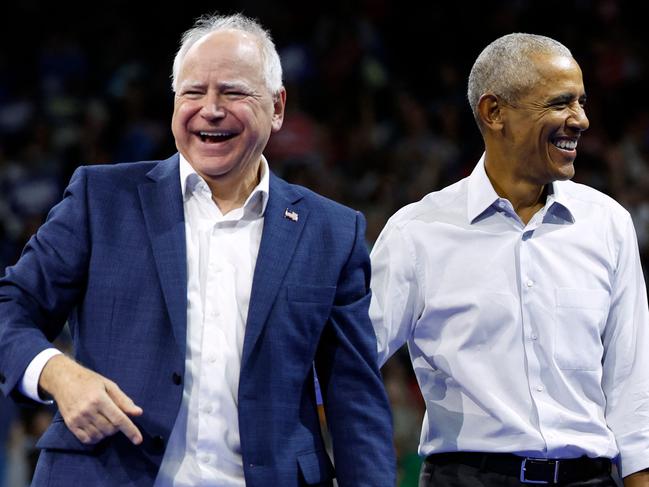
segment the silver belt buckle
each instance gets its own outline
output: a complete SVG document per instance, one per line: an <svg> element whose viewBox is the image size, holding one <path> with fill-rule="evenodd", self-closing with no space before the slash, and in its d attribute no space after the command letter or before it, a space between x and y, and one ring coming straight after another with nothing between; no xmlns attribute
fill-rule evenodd
<svg viewBox="0 0 649 487"><path fill-rule="evenodd" d="M537 484L549 484L550 482L546 480L530 480L526 478L526 469L528 461L533 461L541 463L545 463L554 462L554 468L553 483L556 484L558 480L558 472L560 460L555 459L533 458L529 458L527 457L522 459L520 474L520 480L522 483Z"/></svg>

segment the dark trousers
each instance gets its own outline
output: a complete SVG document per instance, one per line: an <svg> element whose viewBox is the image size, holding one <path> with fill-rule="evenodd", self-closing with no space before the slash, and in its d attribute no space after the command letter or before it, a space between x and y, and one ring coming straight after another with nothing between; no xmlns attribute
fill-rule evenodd
<svg viewBox="0 0 649 487"><path fill-rule="evenodd" d="M505 475L487 471L483 469L459 463L452 463L444 465L434 465L428 462L423 462L419 483L419 487L535 487L537 484L521 483L518 477ZM617 487L616 483L610 474L604 474L584 481L555 484L563 487Z"/></svg>

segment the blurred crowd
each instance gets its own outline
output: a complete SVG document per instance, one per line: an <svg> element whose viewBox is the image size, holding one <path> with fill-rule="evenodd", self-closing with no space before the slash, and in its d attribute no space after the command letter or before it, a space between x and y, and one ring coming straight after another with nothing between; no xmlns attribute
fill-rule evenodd
<svg viewBox="0 0 649 487"><path fill-rule="evenodd" d="M644 93L649 82L648 35L642 3L610 0L543 1L506 0L473 4L378 0L333 1L319 7L296 1L261 2L219 2L220 13L240 12L260 19L271 30L281 55L289 98L284 128L271 139L266 155L275 173L365 212L368 222L367 240L370 247L388 218L396 209L469 174L483 150L466 98L466 80L473 61L485 45L502 34L518 31L546 34L566 44L582 67L588 100L586 109L591 126L579 142L576 179L613 196L633 214L646 273L649 265L649 108ZM80 165L165 158L175 152L169 126L173 100L169 76L179 36L198 16L216 6L196 1L190 6L150 6L119 1L67 12L50 3L23 1L5 13L0 52L0 269L15 262L27 238L36 230L53 204L59 200L73 170ZM382 369L392 403L402 486L416 485L418 435L424 408L404 349ZM28 482L35 457L34 444L52 413L46 408L18 408L0 398L0 487L24 487Z"/></svg>

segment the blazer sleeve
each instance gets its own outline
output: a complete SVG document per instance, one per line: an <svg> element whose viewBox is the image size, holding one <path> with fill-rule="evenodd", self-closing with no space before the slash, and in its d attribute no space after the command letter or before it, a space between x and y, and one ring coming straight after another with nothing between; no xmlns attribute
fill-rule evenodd
<svg viewBox="0 0 649 487"><path fill-rule="evenodd" d="M364 238L365 232L365 221L362 215L356 212L356 233L353 246L339 279L333 308L322 338L316 358L316 365L324 402L328 427L332 438L336 474L339 486L395 487L396 483L396 461L393 446L391 414L387 397L377 363L377 353L376 338L368 314L370 299L370 262Z"/></svg>
<svg viewBox="0 0 649 487"><path fill-rule="evenodd" d="M89 252L87 215L86 180L84 168L80 168L75 171L60 203L51 210L45 222L26 245L20 258L14 266L8 267L0 282L0 390L7 396L11 394L21 399L16 387L26 368L35 356L43 350L52 347L51 343L60 333L70 312L78 301L84 289Z"/></svg>

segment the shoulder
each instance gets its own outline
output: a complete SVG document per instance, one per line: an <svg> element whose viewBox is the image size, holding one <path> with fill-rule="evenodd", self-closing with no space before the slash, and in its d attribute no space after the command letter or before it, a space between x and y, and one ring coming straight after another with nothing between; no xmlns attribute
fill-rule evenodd
<svg viewBox="0 0 649 487"><path fill-rule="evenodd" d="M586 212L591 213L596 212L601 217L609 216L613 219L630 219L630 215L627 209L614 199L608 195L596 189L586 185L572 181L558 181L556 183L563 193L565 193L570 203L576 211Z"/></svg>
<svg viewBox="0 0 649 487"><path fill-rule="evenodd" d="M139 185L146 182L151 182L167 177L175 177L179 182L178 169L178 156L174 155L170 159L135 162L124 162L96 165L81 166L76 169L70 181L69 189L76 187L84 187L92 193L96 192L107 193L115 192L117 193L137 191Z"/></svg>
<svg viewBox="0 0 649 487"><path fill-rule="evenodd" d="M591 187L570 181L564 181L559 183L562 192L566 194L570 212L572 213L576 226L583 235L589 234L601 237L611 250L611 255L617 256L621 247L636 238L633 221L630 212L611 197Z"/></svg>
<svg viewBox="0 0 649 487"><path fill-rule="evenodd" d="M108 181L113 180L117 181L132 180L139 180L164 161L143 161L141 162L126 162L95 165L85 165L77 168L75 175L84 177L92 181L99 180Z"/></svg>
<svg viewBox="0 0 649 487"><path fill-rule="evenodd" d="M271 192L274 190L280 192L289 199L299 200L299 203L307 208L317 216L334 221L338 218L349 219L355 219L360 212L313 191L303 186L290 183L277 176L271 175Z"/></svg>
<svg viewBox="0 0 649 487"><path fill-rule="evenodd" d="M458 221L466 215L467 199L467 187L468 179L465 178L440 190L429 193L420 200L407 205L396 212L387 222L386 228L394 228L405 231L414 226L434 224L441 222L453 222Z"/></svg>

